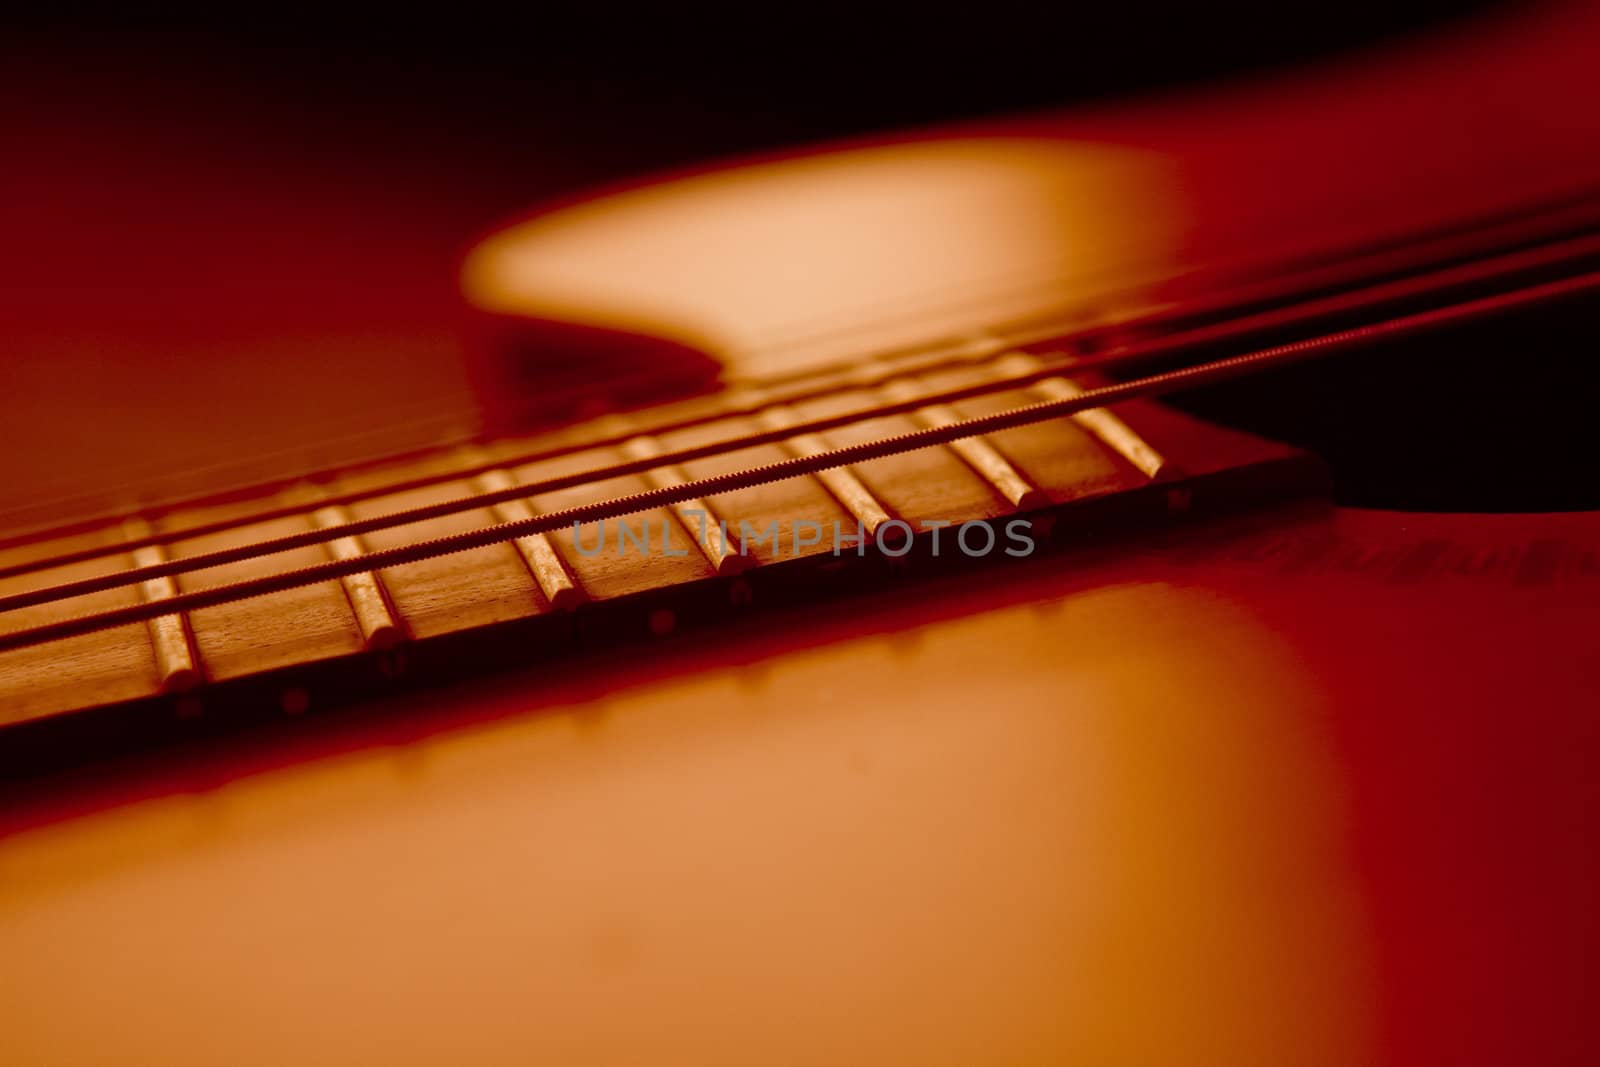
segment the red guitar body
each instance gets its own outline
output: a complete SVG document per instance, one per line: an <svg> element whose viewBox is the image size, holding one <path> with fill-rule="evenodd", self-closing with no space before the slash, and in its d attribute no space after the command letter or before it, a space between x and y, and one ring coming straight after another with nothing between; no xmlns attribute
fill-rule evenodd
<svg viewBox="0 0 1600 1067"><path fill-rule="evenodd" d="M1331 507L1260 512L905 585L839 612L828 602L574 662L399 697L371 713L130 758L11 786L0 822L0 1045L7 1063L1488 1063L1589 1063L1600 1053L1596 991L1600 513L1428 514ZM386 253L403 212L381 204L327 240L330 278L372 269L389 298L363 303L338 290L211 302L175 350L173 328L105 300L99 320L121 354L106 365L147 411L68 442L44 413L107 357L62 343L43 364L17 359L7 427L40 451L4 460L14 508L54 489L101 498L133 465L73 478L139 427L152 427L139 462L161 468L202 446L225 458L262 439L306 378L259 358L294 351L312 373L306 338L355 338L326 375L361 403L322 417L355 433L440 395L499 424L720 383L846 352L974 332L1039 306L1098 322L1267 282L1261 265L1326 259L1546 202L1581 203L1600 177L1594 17L1560 9L1488 23L1439 42L1208 96L956 129L721 167L553 206L487 237L465 259L465 316L426 266ZM207 434L148 415L178 404L240 414ZM15 348L56 334L47 297L14 317ZM175 254L166 298L176 305L211 273ZM409 220L421 248L444 248L453 218ZM471 184L467 165L410 180ZM393 304L399 360L376 332ZM216 261L246 271L243 243ZM453 358L461 322L475 355Z"/></svg>

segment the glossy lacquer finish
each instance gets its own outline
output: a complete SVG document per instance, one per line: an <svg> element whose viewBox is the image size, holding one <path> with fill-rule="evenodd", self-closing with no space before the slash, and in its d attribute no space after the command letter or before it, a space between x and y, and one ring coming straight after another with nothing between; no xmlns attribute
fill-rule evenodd
<svg viewBox="0 0 1600 1067"><path fill-rule="evenodd" d="M1570 1063L1595 1057L1595 856L1600 522L1595 515L1435 516L1325 508L1127 534L1113 542L930 576L631 645L589 645L560 661L448 689L410 692L356 714L120 760L8 789L0 826L0 997L7 1062L1191 1063ZM905 281L893 300L948 319L843 316L894 344L983 327L904 268L938 262L944 240L962 249L1022 249L1019 291L1043 278L1066 314L1096 321L1209 291L1283 252L1362 246L1379 234L1446 224L1536 196L1567 195L1595 174L1589 16L1559 11L1224 97L1022 123L630 192L529 221L469 257L464 286L498 337L570 324L640 334L713 358L730 378L777 348L785 294L808 330L872 269ZM852 183L874 227L904 208L895 241L862 240L865 224L826 214L827 190ZM1046 205L982 227L984 194ZM977 255L957 257L956 289L976 287ZM700 300L698 280L738 292L737 301ZM772 314L726 317L767 297ZM675 204L704 215L675 231Z"/></svg>

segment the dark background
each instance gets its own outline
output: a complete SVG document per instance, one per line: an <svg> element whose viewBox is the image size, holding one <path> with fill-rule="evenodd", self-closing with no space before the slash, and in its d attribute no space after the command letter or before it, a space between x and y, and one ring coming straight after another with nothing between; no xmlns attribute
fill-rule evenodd
<svg viewBox="0 0 1600 1067"><path fill-rule="evenodd" d="M804 8L751 8L740 14L637 14L620 7L595 16L554 8L504 21L443 9L422 15L393 10L369 17L298 17L264 9L209 16L82 18L38 15L17 25L5 50L49 64L119 69L191 94L213 94L259 114L292 107L306 135L378 136L395 127L451 130L463 138L512 138L566 146L564 174L537 181L540 191L728 155L874 131L1112 99L1287 68L1471 19L1508 5L1462 0L1456 3L1330 4L1158 4L1131 2L1008 8L979 5L825 12Z"/></svg>
<svg viewBox="0 0 1600 1067"><path fill-rule="evenodd" d="M885 130L1177 91L1319 62L1378 44L1402 48L1414 34L1449 32L1504 4L1159 5L1121 3L1022 12L990 7L867 14L772 8L727 17L542 12L501 23L454 11L355 19L260 13L127 19L37 15L13 25L0 44L0 119L21 132L21 167L0 180L0 219L10 240L0 308L43 338L90 320L106 335L185 323L195 337L247 332L285 310L334 334L379 322L422 337L451 319L456 257L478 234L527 207L605 183L711 159ZM1527 510L1600 506L1600 483L1572 466L1594 460L1595 445L1580 434L1593 384L1594 317L1583 307L1562 315L1447 336L1396 362L1389 353L1196 397L1195 409L1308 445L1332 460L1343 502L1422 509ZM1539 373L1505 376L1496 362L1506 345L1520 346ZM330 379L320 393L335 396L355 386ZM1441 354L1452 361L1448 382L1436 370Z"/></svg>

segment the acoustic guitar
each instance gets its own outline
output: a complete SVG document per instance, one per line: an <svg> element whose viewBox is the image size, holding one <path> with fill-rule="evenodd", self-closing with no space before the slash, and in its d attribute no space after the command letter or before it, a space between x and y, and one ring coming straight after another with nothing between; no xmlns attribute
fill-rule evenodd
<svg viewBox="0 0 1600 1067"><path fill-rule="evenodd" d="M1415 48L1187 98L946 128L718 165L550 205L483 238L462 263L471 418L403 421L379 404L315 447L210 456L11 508L0 549L0 1059L7 1063L1580 1063L1596 1056L1596 728L1600 519L1580 438L1591 397L1553 389L1506 340L1582 330L1600 278L1600 122L1593 13L1557 7L1493 20ZM1341 505L1349 469L1379 454L1418 500L1502 457L1534 511L1405 510ZM1571 417L1496 421L1443 381L1454 375ZM1318 445L1316 429L1360 409L1373 420L1367 452Z"/></svg>

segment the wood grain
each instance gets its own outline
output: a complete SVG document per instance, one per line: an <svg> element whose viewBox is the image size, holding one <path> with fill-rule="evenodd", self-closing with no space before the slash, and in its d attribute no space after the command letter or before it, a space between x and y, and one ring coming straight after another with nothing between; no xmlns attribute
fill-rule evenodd
<svg viewBox="0 0 1600 1067"><path fill-rule="evenodd" d="M645 617L648 629L661 634L677 626L676 608L658 595L685 591L742 569L865 552L851 543L859 520L926 535L927 525L980 522L1114 498L1151 485L1148 471L1080 420L1060 419L950 445L926 448L605 522L565 529L522 543L503 543L195 611L184 620L193 639L185 685L239 681L318 663L354 660L364 652L537 620L553 613L552 590L569 607L656 596ZM383 487L423 475L443 475L529 448L531 442L616 437L618 417L607 416L535 438L514 438L353 469L329 480L165 514L158 529L176 530L288 506L297 513L197 537L176 536L159 550L173 559L464 497L481 490L483 476L451 478L388 494ZM178 590L194 590L322 561L480 528L504 521L508 506L530 514L636 493L656 485L772 463L798 453L868 441L938 422L1007 410L1035 399L1026 391L1007 391L905 415L866 418L809 439L736 449L674 467L592 483L276 554L182 574L173 581ZM175 672L147 627L126 627L0 656L0 723L154 697ZM531 484L667 450L732 439L793 420L864 411L913 393L967 385L1008 371L976 363L908 374L899 386L851 389L753 415L739 414L615 446L589 448L492 472L495 485ZM1180 459L1159 471L1169 511L1188 506L1192 478L1271 467L1296 453L1257 439L1207 426L1148 404L1129 404L1117 415L1149 452ZM9 629L130 602L141 594L130 587L18 612L4 620ZM39 587L132 564L127 554L6 578L0 592ZM0 562L46 559L52 553L123 533L103 532L5 549ZM688 410L743 406L751 394L743 388L631 417L642 424ZM716 521L728 524L728 543L701 544L693 507L705 510L709 540L720 542ZM335 508L325 504L332 494L372 491L372 496ZM286 710L299 710L307 701L292 684L280 696ZM721 595L724 610L750 593L737 584ZM1055 519L1039 513L1041 536Z"/></svg>

